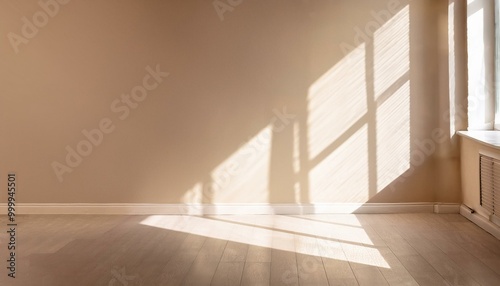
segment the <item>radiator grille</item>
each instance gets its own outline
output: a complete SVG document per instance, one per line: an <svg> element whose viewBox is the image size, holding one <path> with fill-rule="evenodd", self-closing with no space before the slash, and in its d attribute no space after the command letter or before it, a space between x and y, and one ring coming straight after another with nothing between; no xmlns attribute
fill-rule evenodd
<svg viewBox="0 0 500 286"><path fill-rule="evenodd" d="M500 219L500 160L481 154L480 157L480 203L482 207L491 213L492 217L496 219Z"/></svg>

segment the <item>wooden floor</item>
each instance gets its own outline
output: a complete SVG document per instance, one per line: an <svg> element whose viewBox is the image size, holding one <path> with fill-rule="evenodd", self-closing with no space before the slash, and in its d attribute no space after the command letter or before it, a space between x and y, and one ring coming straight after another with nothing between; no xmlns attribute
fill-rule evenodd
<svg viewBox="0 0 500 286"><path fill-rule="evenodd" d="M395 214L391 215L332 215L274 216L262 215L224 216L18 216L16 267L16 279L7 278L6 262L8 253L7 247L6 216L0 217L0 222L4 230L0 235L0 285L70 286L75 285L116 285L120 286L151 285L493 285L500 285L500 241L459 215L415 214Z"/></svg>

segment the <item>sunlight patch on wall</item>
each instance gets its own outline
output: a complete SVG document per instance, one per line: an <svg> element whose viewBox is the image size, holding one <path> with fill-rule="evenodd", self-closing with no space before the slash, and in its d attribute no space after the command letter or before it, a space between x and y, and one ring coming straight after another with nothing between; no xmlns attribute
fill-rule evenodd
<svg viewBox="0 0 500 286"><path fill-rule="evenodd" d="M297 179L301 171L300 148L300 126L298 121L295 121L293 127L293 131L294 135L293 136L293 169L295 175L296 173L297 177ZM294 202L296 203L300 203L302 202L301 191L301 184L300 180L296 180L293 185L294 191L293 189L294 195Z"/></svg>
<svg viewBox="0 0 500 286"><path fill-rule="evenodd" d="M212 184L211 202L216 203L232 203L237 201L251 203L263 203L268 201L268 192L270 165L272 134L272 126L267 126L254 137L230 156L211 172Z"/></svg>
<svg viewBox="0 0 500 286"><path fill-rule="evenodd" d="M377 192L382 190L410 167L410 92L409 77L410 61L409 16L409 6L406 6L374 33L374 85L375 99L377 103L376 120L376 140Z"/></svg>
<svg viewBox="0 0 500 286"><path fill-rule="evenodd" d="M366 202L368 199L368 149L367 126L366 123L341 145L332 152L310 171L310 199L311 203L339 202Z"/></svg>
<svg viewBox="0 0 500 286"><path fill-rule="evenodd" d="M402 173L410 168L410 91L409 82L406 83L377 108L377 121L376 125L377 133L377 191L380 191L393 181L399 177Z"/></svg>
<svg viewBox="0 0 500 286"><path fill-rule="evenodd" d="M395 81L403 76L408 72L410 67L409 52L410 48L409 35L409 5L402 9L392 18L388 21L374 33L374 78L375 100L388 90Z"/></svg>
<svg viewBox="0 0 500 286"><path fill-rule="evenodd" d="M182 198L182 202L185 203L202 203L203 188L203 184L200 182L198 182L190 189L186 192Z"/></svg>
<svg viewBox="0 0 500 286"><path fill-rule="evenodd" d="M311 86L309 90L308 101L308 144L310 159L314 158L322 151L338 138L366 113L367 109L366 96L365 57L365 46L363 43L342 59Z"/></svg>
<svg viewBox="0 0 500 286"><path fill-rule="evenodd" d="M295 120L293 127L293 131L294 135L293 140L294 140L293 145L293 167L294 173L298 174L300 171L300 129L299 122Z"/></svg>

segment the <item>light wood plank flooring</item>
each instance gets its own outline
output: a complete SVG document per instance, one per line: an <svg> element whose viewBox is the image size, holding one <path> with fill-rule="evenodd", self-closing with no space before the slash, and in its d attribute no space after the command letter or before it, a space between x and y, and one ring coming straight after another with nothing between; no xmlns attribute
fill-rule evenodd
<svg viewBox="0 0 500 286"><path fill-rule="evenodd" d="M6 216L0 216L0 223L4 230L0 234L0 285L34 285L38 286L107 285L129 286L146 285L395 285L500 285L500 241L459 215L415 214L372 214L368 215L310 215L294 216L272 215L205 216L18 216L16 279L7 278L8 238Z"/></svg>

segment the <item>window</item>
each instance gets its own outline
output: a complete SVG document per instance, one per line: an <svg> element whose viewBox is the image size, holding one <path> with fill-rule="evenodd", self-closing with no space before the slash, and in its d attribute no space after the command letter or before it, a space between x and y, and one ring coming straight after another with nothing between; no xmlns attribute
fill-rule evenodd
<svg viewBox="0 0 500 286"><path fill-rule="evenodd" d="M496 33L497 33L495 16L499 0L467 0L467 38L468 60L468 130L491 130L495 128L500 129L500 113L495 125L496 109L496 102L500 102L496 98L495 90L496 48Z"/></svg>

